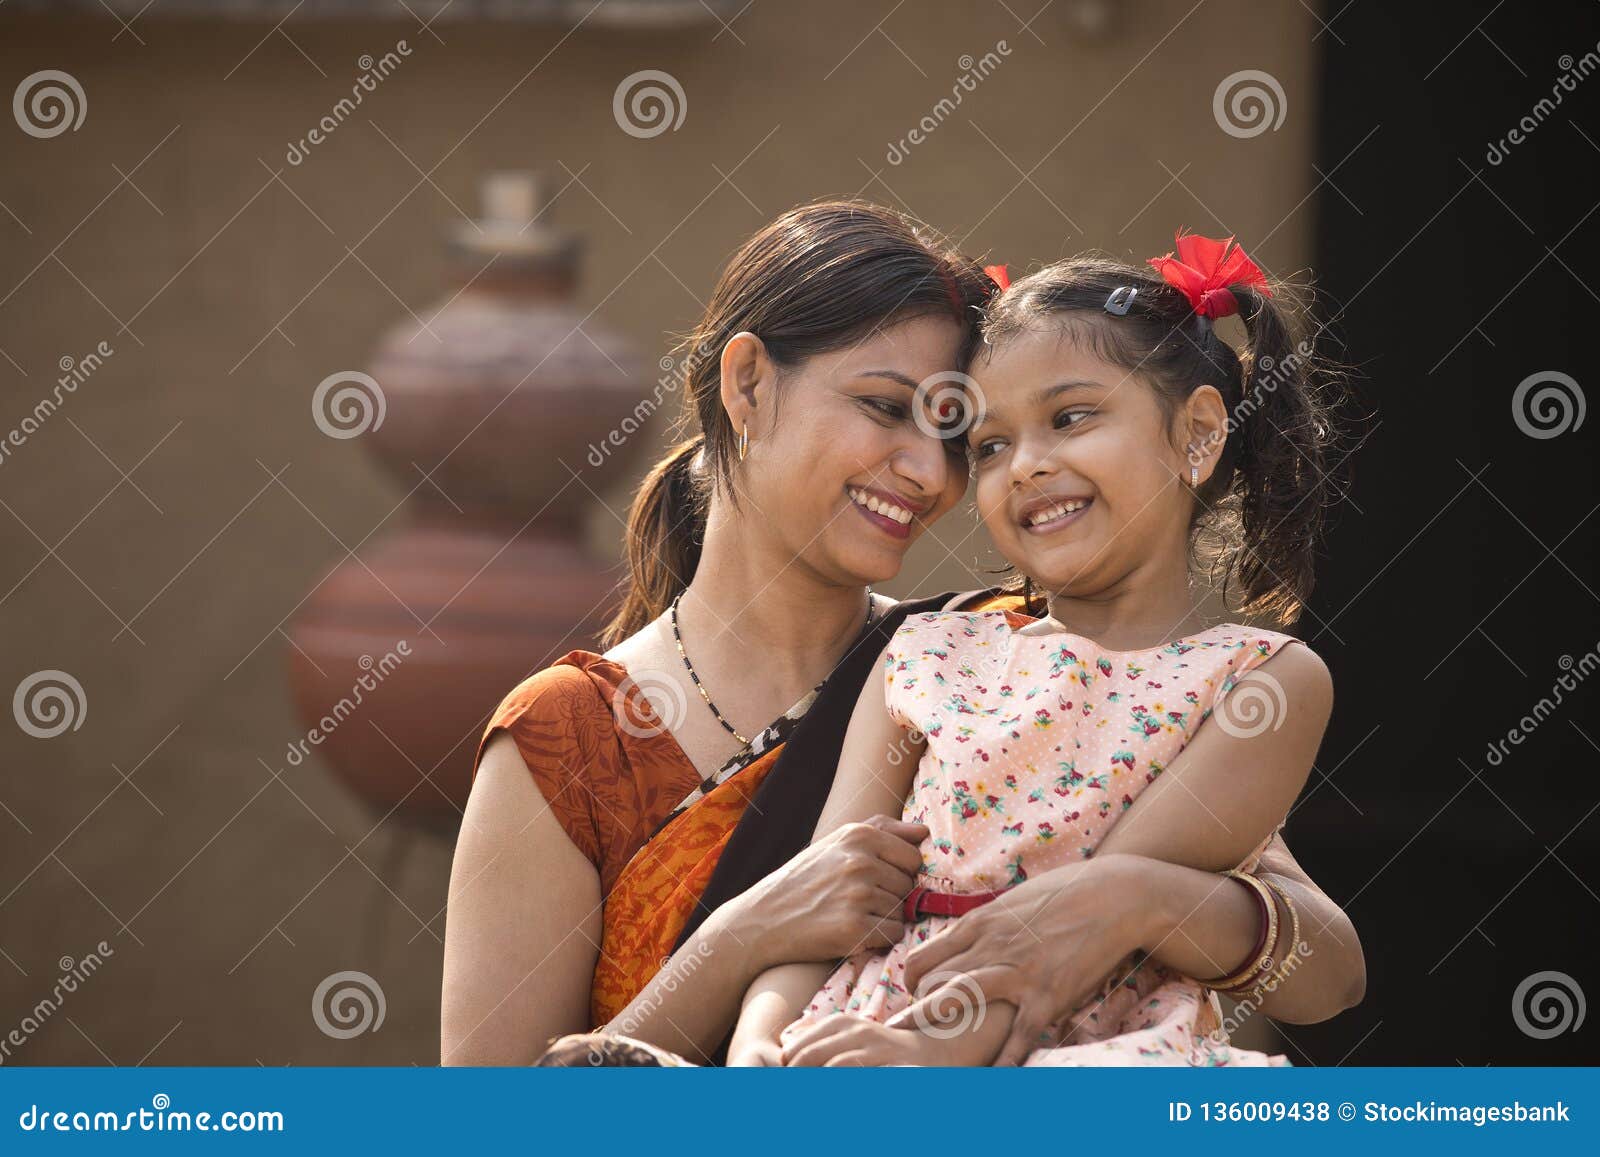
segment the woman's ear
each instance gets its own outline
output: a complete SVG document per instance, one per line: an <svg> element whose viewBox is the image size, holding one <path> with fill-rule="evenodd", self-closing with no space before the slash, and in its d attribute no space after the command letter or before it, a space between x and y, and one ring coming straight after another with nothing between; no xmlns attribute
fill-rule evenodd
<svg viewBox="0 0 1600 1157"><path fill-rule="evenodd" d="M1205 384L1191 392L1186 402L1183 419L1186 430L1185 448L1187 459L1184 482L1189 483L1188 467L1198 468L1199 484L1204 484L1212 475L1222 454L1229 432L1229 419L1222 395L1213 385Z"/></svg>
<svg viewBox="0 0 1600 1157"><path fill-rule="evenodd" d="M741 331L730 338L722 351L720 365L720 394L723 406L737 435L748 424L752 429L752 441L759 432L756 428L758 411L769 396L774 372L773 364L761 339L749 331Z"/></svg>

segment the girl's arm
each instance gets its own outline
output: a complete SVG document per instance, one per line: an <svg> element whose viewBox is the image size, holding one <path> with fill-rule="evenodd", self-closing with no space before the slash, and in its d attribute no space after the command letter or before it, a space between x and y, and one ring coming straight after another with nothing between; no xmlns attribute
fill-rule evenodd
<svg viewBox="0 0 1600 1157"><path fill-rule="evenodd" d="M884 696L884 662L881 658L864 685L851 716L833 783L814 833L814 839L876 816L900 816L925 743L922 737L906 731L887 713ZM800 1016L833 970L834 962L789 962L767 969L751 984L745 996L729 1052L729 1065L772 1063L780 1030ZM909 880L921 866L920 851L908 843L891 870L863 859L851 869L870 875L885 916L895 916L909 888ZM862 943L840 955L873 946Z"/></svg>

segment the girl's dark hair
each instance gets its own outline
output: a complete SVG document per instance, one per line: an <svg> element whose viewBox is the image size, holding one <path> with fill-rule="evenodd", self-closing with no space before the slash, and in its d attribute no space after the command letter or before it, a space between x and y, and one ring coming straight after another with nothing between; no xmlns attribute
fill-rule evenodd
<svg viewBox="0 0 1600 1157"><path fill-rule="evenodd" d="M1083 341L1101 358L1153 382L1168 414L1201 384L1215 385L1227 408L1226 438L1217 468L1197 493L1191 540L1233 610L1293 623L1313 588L1315 547L1337 486L1332 455L1337 437L1335 415L1338 378L1303 339L1283 287L1272 285L1273 297L1246 286L1232 287L1247 340L1239 350L1218 334L1212 321L1197 314L1186 296L1151 270L1096 255L1058 262L1018 281L991 303L983 325L983 339L992 344L1044 322L1064 327L1073 339ZM1004 588L1023 595L1033 609L1035 591L1023 576L1015 576ZM1109 298L1120 289L1128 310L1119 316L1105 309Z"/></svg>
<svg viewBox="0 0 1600 1157"><path fill-rule="evenodd" d="M721 406L720 358L726 343L739 331L755 333L780 369L794 368L812 356L846 347L879 328L927 314L947 315L963 327L962 362L969 358L976 341L979 309L994 286L982 270L931 229L896 211L857 200L830 200L803 205L782 215L745 242L723 269L699 325L682 339L674 354L675 370L685 396L676 445L647 473L632 505L626 532L629 572L625 600L600 637L607 648L648 625L686 587L698 564L711 494L720 486L732 498L738 437Z"/></svg>

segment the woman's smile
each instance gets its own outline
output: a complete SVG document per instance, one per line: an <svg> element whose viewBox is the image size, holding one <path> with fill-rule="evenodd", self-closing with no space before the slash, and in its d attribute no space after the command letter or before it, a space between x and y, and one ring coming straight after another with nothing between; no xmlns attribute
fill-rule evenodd
<svg viewBox="0 0 1600 1157"><path fill-rule="evenodd" d="M879 491L850 486L845 490L852 504L868 521L896 538L904 539L910 536L912 519L928 505L923 503L921 509L914 509L899 500L893 499Z"/></svg>

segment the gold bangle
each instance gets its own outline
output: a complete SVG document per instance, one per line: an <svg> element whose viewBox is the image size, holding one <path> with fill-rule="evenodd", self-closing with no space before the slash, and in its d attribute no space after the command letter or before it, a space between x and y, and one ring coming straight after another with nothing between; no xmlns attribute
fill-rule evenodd
<svg viewBox="0 0 1600 1157"><path fill-rule="evenodd" d="M1285 890L1268 878L1264 882L1289 910L1291 926L1289 947L1283 958L1275 963L1270 963L1256 975L1228 992L1230 996L1259 1005L1262 992L1269 983L1281 982L1299 959L1298 949L1300 928L1298 912Z"/></svg>
<svg viewBox="0 0 1600 1157"><path fill-rule="evenodd" d="M1208 988L1219 991L1226 991L1252 980L1265 969L1269 968L1276 945L1278 928L1277 907L1271 891L1259 880L1247 873L1232 869L1223 874L1228 877L1238 880L1254 890L1266 915L1267 925L1261 953L1252 959L1234 973L1216 979L1201 982Z"/></svg>
<svg viewBox="0 0 1600 1157"><path fill-rule="evenodd" d="M1252 992L1252 997L1257 996L1268 981L1281 981L1287 977L1289 970L1299 961L1299 951L1301 927L1299 914L1292 900L1284 888L1269 878L1263 881L1284 904L1290 915L1290 941L1288 950L1277 964L1261 981Z"/></svg>

